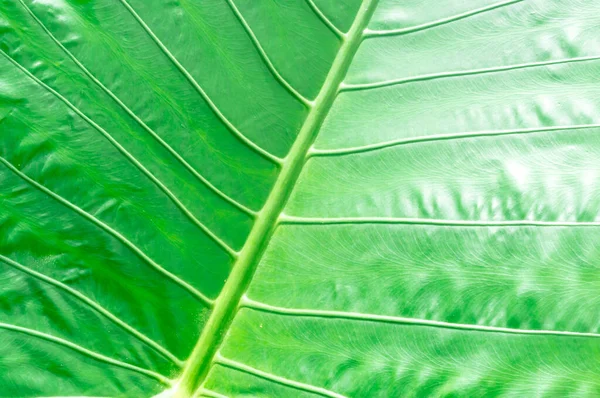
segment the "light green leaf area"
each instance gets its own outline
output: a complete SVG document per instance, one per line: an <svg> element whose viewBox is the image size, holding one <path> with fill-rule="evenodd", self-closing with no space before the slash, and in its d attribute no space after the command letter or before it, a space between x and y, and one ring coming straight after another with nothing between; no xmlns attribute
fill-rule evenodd
<svg viewBox="0 0 600 398"><path fill-rule="evenodd" d="M152 397L600 397L600 141L600 2L583 0L0 0L0 397L101 396Z"/></svg>

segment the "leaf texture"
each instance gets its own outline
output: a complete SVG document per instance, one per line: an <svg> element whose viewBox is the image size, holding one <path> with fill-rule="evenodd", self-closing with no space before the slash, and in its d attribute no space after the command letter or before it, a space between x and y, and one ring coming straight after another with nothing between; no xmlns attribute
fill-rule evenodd
<svg viewBox="0 0 600 398"><path fill-rule="evenodd" d="M0 0L0 350L0 396L255 397L383 397L410 396L593 397L600 395L600 281L598 277L599 141L600 5L588 0L348 0L170 0Z"/></svg>

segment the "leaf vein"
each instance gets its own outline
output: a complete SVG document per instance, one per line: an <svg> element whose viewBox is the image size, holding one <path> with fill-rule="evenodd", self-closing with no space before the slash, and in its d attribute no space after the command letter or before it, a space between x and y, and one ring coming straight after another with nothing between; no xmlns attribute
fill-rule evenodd
<svg viewBox="0 0 600 398"><path fill-rule="evenodd" d="M217 364L231 368L235 370L240 371L286 386L327 397L338 398L345 398L345 396L323 388L292 380L267 372L258 369L224 357L218 353L213 362Z"/></svg>
<svg viewBox="0 0 600 398"><path fill-rule="evenodd" d="M229 277L216 301L214 309L184 368L179 385L183 394L191 394L205 379L212 362L237 310L239 302L253 276L260 258L274 231L278 227L277 220L283 209L306 161L307 153L315 139L326 116L338 94L340 84L361 41L363 32L377 4L377 0L365 0L362 5L349 31L348 39L343 42L315 102L315 107L311 109L301 128L297 138L283 164L282 169L268 198L242 249Z"/></svg>
<svg viewBox="0 0 600 398"><path fill-rule="evenodd" d="M515 70L549 66L565 64L600 60L600 56L585 56L565 59L534 62L486 68L475 69L462 71L435 73L411 77L371 83L357 84L343 84L340 90L341 92L348 91L360 91L388 87L403 84L449 78L488 74Z"/></svg>
<svg viewBox="0 0 600 398"><path fill-rule="evenodd" d="M115 139L111 135L58 92L40 80L24 67L18 63L1 49L1 53L12 63L31 79L48 91L64 103L91 126L99 132L122 154L147 177L161 190L190 221L198 227L210 238L233 258L237 257L238 253L200 221L196 218L178 198L155 176L138 160L130 153Z"/></svg>
<svg viewBox="0 0 600 398"><path fill-rule="evenodd" d="M291 94L308 108L311 108L315 104L296 90L278 71L263 48L258 38L235 4L233 0L226 0L231 9L234 13L255 47L267 67L276 80Z"/></svg>
<svg viewBox="0 0 600 398"><path fill-rule="evenodd" d="M39 338L65 347L96 360L102 362L129 370L133 371L154 379L168 386L172 385L172 381L163 375L156 372L127 363L104 355L64 339L45 333L35 330L15 325L4 323L0 323L0 329L4 329L29 335L30 336Z"/></svg>
<svg viewBox="0 0 600 398"><path fill-rule="evenodd" d="M527 329L523 329L500 327L472 324L464 324L414 318L382 315L340 311L287 308L275 306L255 301L245 296L240 305L240 306L254 310L287 316L295 316L365 321L385 323L414 325L463 330L515 334L540 335L551 335L590 338L600 338L600 334L588 332L578 332L557 330Z"/></svg>
<svg viewBox="0 0 600 398"><path fill-rule="evenodd" d="M207 297L195 288L158 264L123 235L92 215L34 180L22 172L4 158L0 156L0 163L3 164L16 175L21 178L32 186L78 214L94 224L121 242L151 267L167 278L187 291L193 296L210 307L214 304L214 301Z"/></svg>
<svg viewBox="0 0 600 398"><path fill-rule="evenodd" d="M367 29L365 32L365 38L369 38L387 36L392 36L411 33L424 30L430 28L439 26L480 14L524 1L525 0L507 0L509 1L500 2L456 15L419 25L405 28L386 30L373 30Z"/></svg>
<svg viewBox="0 0 600 398"><path fill-rule="evenodd" d="M434 225L454 227L517 227L522 226L526 227L530 226L545 227L596 227L600 226L600 221L552 221L530 220L462 220L415 218L393 217L307 217L293 216L282 214L279 219L279 224L304 225L318 225L363 224L403 224L426 225Z"/></svg>
<svg viewBox="0 0 600 398"><path fill-rule="evenodd" d="M278 165L282 165L282 159L272 154L259 146L239 131L225 116L195 79L162 42L126 0L119 0L142 27L149 36L167 57L190 83L201 96L215 114L228 129L233 134L250 148L266 159Z"/></svg>
<svg viewBox="0 0 600 398"><path fill-rule="evenodd" d="M346 40L347 34L341 31L320 9L314 2L313 0L306 0L307 3L316 16L339 38L342 40Z"/></svg>
<svg viewBox="0 0 600 398"><path fill-rule="evenodd" d="M515 135L530 134L537 133L567 131L600 128L600 124L580 124L582 125L557 126L508 130L485 131L434 135L405 138L367 145L356 147L333 149L320 149L312 148L308 157L342 156L369 152L397 146L439 141L448 141L473 138Z"/></svg>
<svg viewBox="0 0 600 398"><path fill-rule="evenodd" d="M35 278L54 286L64 292L74 297L114 323L145 344L150 347L181 368L183 362L165 348L112 313L98 303L79 291L53 278L38 272L5 256L0 254L0 260L8 265L21 271Z"/></svg>
<svg viewBox="0 0 600 398"><path fill-rule="evenodd" d="M200 397L220 398L228 398L228 397L224 395L208 389L203 387L198 391L197 396Z"/></svg>
<svg viewBox="0 0 600 398"><path fill-rule="evenodd" d="M45 25L23 1L19 0L21 4L53 42L98 86L108 95L131 117L147 132L156 140L192 174L212 191L224 200L245 213L254 217L257 213L232 198L219 189L193 167L174 149L165 141L138 116L115 94L109 89L95 76L84 66L82 62L63 45L51 32Z"/></svg>

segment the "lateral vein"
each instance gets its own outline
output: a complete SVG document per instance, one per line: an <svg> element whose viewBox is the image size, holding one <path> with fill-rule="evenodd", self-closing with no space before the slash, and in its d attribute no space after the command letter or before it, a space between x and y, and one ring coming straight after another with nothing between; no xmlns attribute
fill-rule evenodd
<svg viewBox="0 0 600 398"><path fill-rule="evenodd" d="M181 368L183 362L165 348L112 313L96 302L77 290L53 278L38 272L5 256L0 254L0 261L29 275L44 282L49 284L74 297L114 323L145 344Z"/></svg>
<svg viewBox="0 0 600 398"><path fill-rule="evenodd" d="M211 308L214 302L192 286L167 270L158 264L134 244L119 232L79 207L42 185L25 174L4 158L0 156L0 163L2 163L16 175L34 187L94 224L121 242L151 267L167 278L187 291L193 296Z"/></svg>
<svg viewBox="0 0 600 398"><path fill-rule="evenodd" d="M325 397L340 398L346 398L345 396L323 388L300 382L257 369L239 362L226 358L219 354L217 354L215 358L214 363L218 364L262 378L273 382L307 392L314 393Z"/></svg>
<svg viewBox="0 0 600 398"><path fill-rule="evenodd" d="M235 4L233 0L226 0L231 9L234 13L247 34L251 40L254 46L259 53L263 61L275 79L291 94L308 108L312 108L313 102L304 96L289 83L278 71L263 48L258 38Z"/></svg>
<svg viewBox="0 0 600 398"><path fill-rule="evenodd" d="M440 219L414 218L392 217L307 217L293 216L282 214L279 219L280 224L311 225L359 224L404 224L427 225L476 227L511 227L516 226L561 227L595 227L600 226L600 221L549 221L527 220L462 220Z"/></svg>
<svg viewBox="0 0 600 398"><path fill-rule="evenodd" d="M197 397L201 397L220 398L229 398L229 397L206 388L201 388L196 395Z"/></svg>
<svg viewBox="0 0 600 398"><path fill-rule="evenodd" d="M204 90L194 78L162 42L133 8L126 0L120 0L124 6L138 22L150 37L167 57L176 67L190 83L201 96L215 114L228 129L239 139L249 147L266 159L278 165L282 165L282 159L272 154L259 146L239 131L225 116L219 109Z"/></svg>
<svg viewBox="0 0 600 398"><path fill-rule="evenodd" d="M461 71L436 73L397 79L379 82L356 84L344 84L340 90L341 92L350 91L361 91L387 87L403 84L441 79L495 73L523 69L574 63L594 61L600 60L600 56L586 56L584 57L577 57L564 59L534 62L502 66L476 69Z"/></svg>
<svg viewBox="0 0 600 398"><path fill-rule="evenodd" d="M256 212L243 205L219 189L193 167L174 149L165 141L138 116L115 94L109 89L85 67L81 61L64 46L26 4L22 0L18 0L36 22L49 37L90 79L106 93L131 117L147 132L156 140L174 157L193 175L207 187L221 198L238 209L251 216L255 216Z"/></svg>
<svg viewBox="0 0 600 398"><path fill-rule="evenodd" d="M578 332L555 330L522 329L469 324L454 323L414 318L382 315L340 311L307 309L285 308L262 303L251 299L245 296L239 306L254 310L287 316L295 316L338 319L342 319L364 321L386 323L416 325L452 329L513 334L542 335L550 335L595 338L600 338L600 334L587 332Z"/></svg>
<svg viewBox="0 0 600 398"><path fill-rule="evenodd" d="M154 379L168 386L172 385L172 381L166 377L156 372L143 368L118 360L109 357L76 344L67 340L45 333L36 330L5 323L0 323L0 329L4 329L25 334L45 340L65 347L96 360L102 362L136 372Z"/></svg>
<svg viewBox="0 0 600 398"><path fill-rule="evenodd" d="M600 128L600 124L580 124L582 125L557 126L508 130L504 130L472 132L448 134L443 134L405 138L367 145L357 147L353 147L332 149L323 149L311 148L308 156L313 157L340 156L369 152L397 146L439 141L448 141L462 139L511 135L518 135L538 133L578 130Z"/></svg>
<svg viewBox="0 0 600 398"><path fill-rule="evenodd" d="M347 34L340 30L320 9L314 2L313 0L305 0L314 13L336 36L342 40L346 40Z"/></svg>
<svg viewBox="0 0 600 398"><path fill-rule="evenodd" d="M113 137L105 130L80 110L67 99L55 90L43 82L9 56L4 50L0 51L6 58L31 79L52 94L71 109L91 126L99 132L122 154L147 177L164 193L187 218L233 258L237 257L238 253L194 216L180 200L155 176L138 160L130 153Z"/></svg>
<svg viewBox="0 0 600 398"><path fill-rule="evenodd" d="M439 26L480 14L500 8L524 1L525 0L510 0L501 2L469 11L445 18L415 26L405 28L386 30L373 30L367 29L365 32L365 38L379 37L386 36L391 36L411 33L424 30L430 28Z"/></svg>

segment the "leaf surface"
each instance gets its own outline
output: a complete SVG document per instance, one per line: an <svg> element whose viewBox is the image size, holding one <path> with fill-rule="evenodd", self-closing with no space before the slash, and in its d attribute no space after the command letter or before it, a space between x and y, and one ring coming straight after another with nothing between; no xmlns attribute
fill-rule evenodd
<svg viewBox="0 0 600 398"><path fill-rule="evenodd" d="M600 279L598 275L599 142L600 5L584 0L442 0L291 0L94 0L0 0L0 276L0 396L121 396L224 397L561 396L593 397L600 395Z"/></svg>

